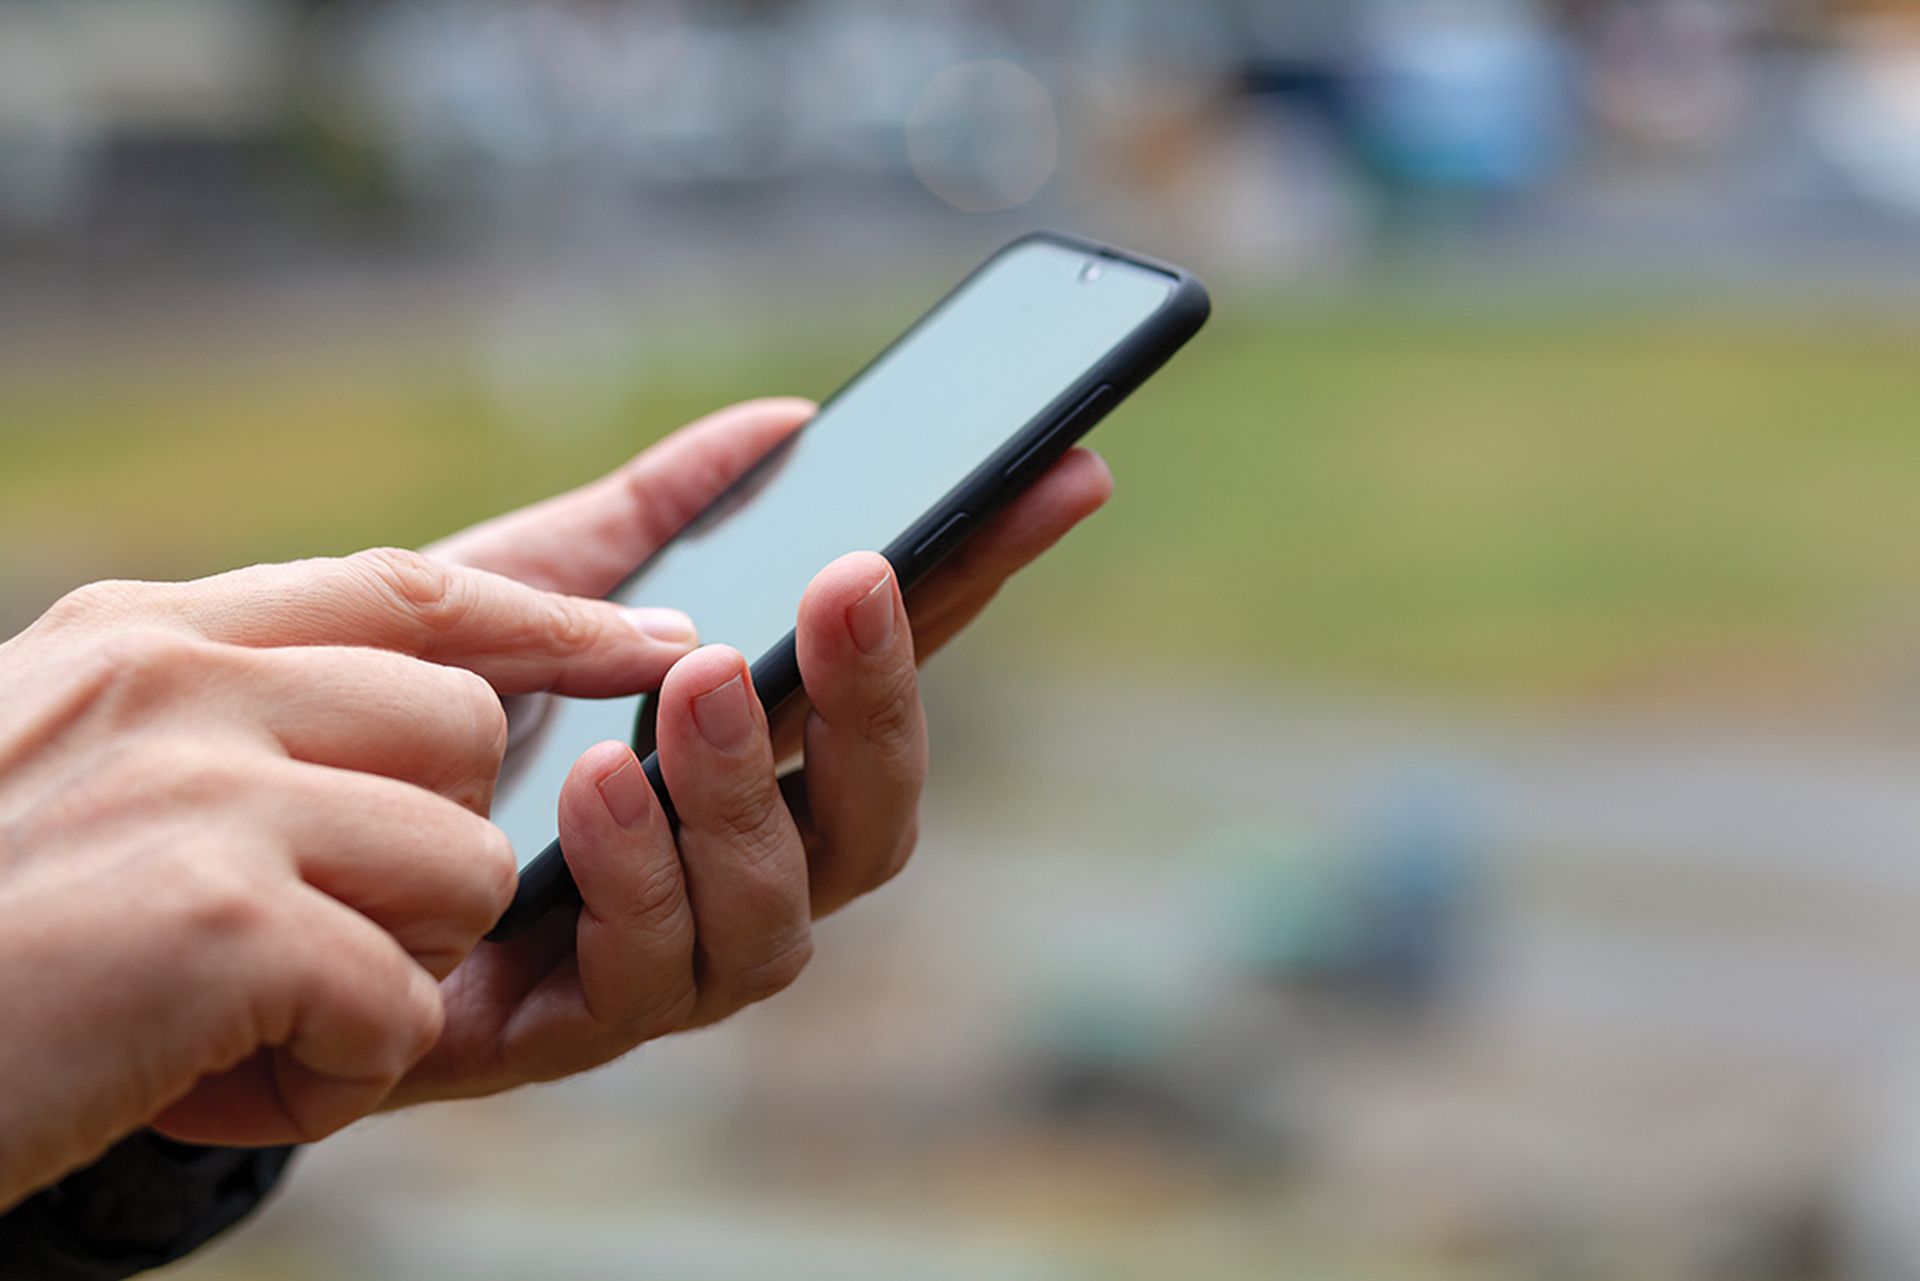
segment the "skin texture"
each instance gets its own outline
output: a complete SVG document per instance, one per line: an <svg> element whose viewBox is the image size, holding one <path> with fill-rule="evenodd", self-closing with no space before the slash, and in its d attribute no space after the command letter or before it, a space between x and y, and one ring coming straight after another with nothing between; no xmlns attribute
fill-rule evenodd
<svg viewBox="0 0 1920 1281"><path fill-rule="evenodd" d="M755 460L812 414L806 401L739 405L685 429L601 480L414 553L394 551L249 569L187 584L103 583L79 590L0 649L0 1046L0 1208L147 1125L188 1141L241 1144L313 1141L378 1108L489 1093L590 1069L661 1035L713 1023L791 984L812 952L811 922L893 877L911 854L928 758L915 666L965 627L1009 577L1106 501L1112 480L1096 456L1076 450L904 602L885 560L866 552L835 561L810 586L797 621L805 695L767 725L741 654L716 646L696 650L672 610L627 612L597 600ZM683 821L675 839L626 744L599 743L581 755L561 793L557 818L584 907L500 946L479 941L513 892L514 856L486 815L507 739L500 694L618 696L659 688L661 760ZM779 779L774 763L803 751L805 767Z"/></svg>

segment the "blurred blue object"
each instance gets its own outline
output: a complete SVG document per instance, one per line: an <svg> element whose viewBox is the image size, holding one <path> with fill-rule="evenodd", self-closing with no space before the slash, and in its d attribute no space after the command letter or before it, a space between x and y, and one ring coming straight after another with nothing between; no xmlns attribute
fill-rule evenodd
<svg viewBox="0 0 1920 1281"><path fill-rule="evenodd" d="M1574 133L1573 60L1567 47L1532 5L1510 0L1390 0L1376 5L1361 29L1356 98L1356 125L1363 154L1379 174L1390 182L1421 188L1494 194L1525 190L1546 181L1566 158Z"/></svg>
<svg viewBox="0 0 1920 1281"><path fill-rule="evenodd" d="M1450 770L1425 768L1391 779L1362 818L1353 860L1364 946L1356 962L1380 995L1416 1004L1438 997L1459 966L1461 941L1468 935L1467 918L1481 892L1488 836L1480 808L1468 783Z"/></svg>

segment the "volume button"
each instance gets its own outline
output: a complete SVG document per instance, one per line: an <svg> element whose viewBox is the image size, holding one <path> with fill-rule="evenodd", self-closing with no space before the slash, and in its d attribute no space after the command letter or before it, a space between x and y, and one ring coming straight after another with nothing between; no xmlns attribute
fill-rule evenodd
<svg viewBox="0 0 1920 1281"><path fill-rule="evenodd" d="M924 569L951 550L961 540L971 523L971 515L966 512L956 512L932 535L926 539L914 550L912 558L917 568Z"/></svg>
<svg viewBox="0 0 1920 1281"><path fill-rule="evenodd" d="M1035 461L1050 449L1083 433L1092 420L1105 411L1113 395L1113 386L1104 383L1084 399L1061 420L1006 468L1003 474L1005 478L1011 480L1022 476Z"/></svg>

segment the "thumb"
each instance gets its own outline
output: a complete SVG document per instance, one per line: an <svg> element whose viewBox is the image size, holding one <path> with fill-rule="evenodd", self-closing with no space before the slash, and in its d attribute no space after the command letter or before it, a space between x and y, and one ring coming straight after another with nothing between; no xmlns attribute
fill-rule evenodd
<svg viewBox="0 0 1920 1281"><path fill-rule="evenodd" d="M435 544L428 551L441 560L486 569L546 588L592 595L608 593L721 493L815 415L815 406L807 400L780 398L749 402L718 412L672 434L614 472L580 488L496 518Z"/></svg>

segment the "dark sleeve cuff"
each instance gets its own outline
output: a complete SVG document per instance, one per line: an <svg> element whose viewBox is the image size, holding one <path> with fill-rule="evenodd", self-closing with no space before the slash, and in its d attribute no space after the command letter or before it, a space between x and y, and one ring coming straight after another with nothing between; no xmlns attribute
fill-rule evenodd
<svg viewBox="0 0 1920 1281"><path fill-rule="evenodd" d="M204 1148L175 1143L148 1131L122 1141L93 1165L40 1192L0 1218L0 1281L114 1281L178 1260L251 1213L272 1190L292 1156L293 1148L247 1149Z"/></svg>

